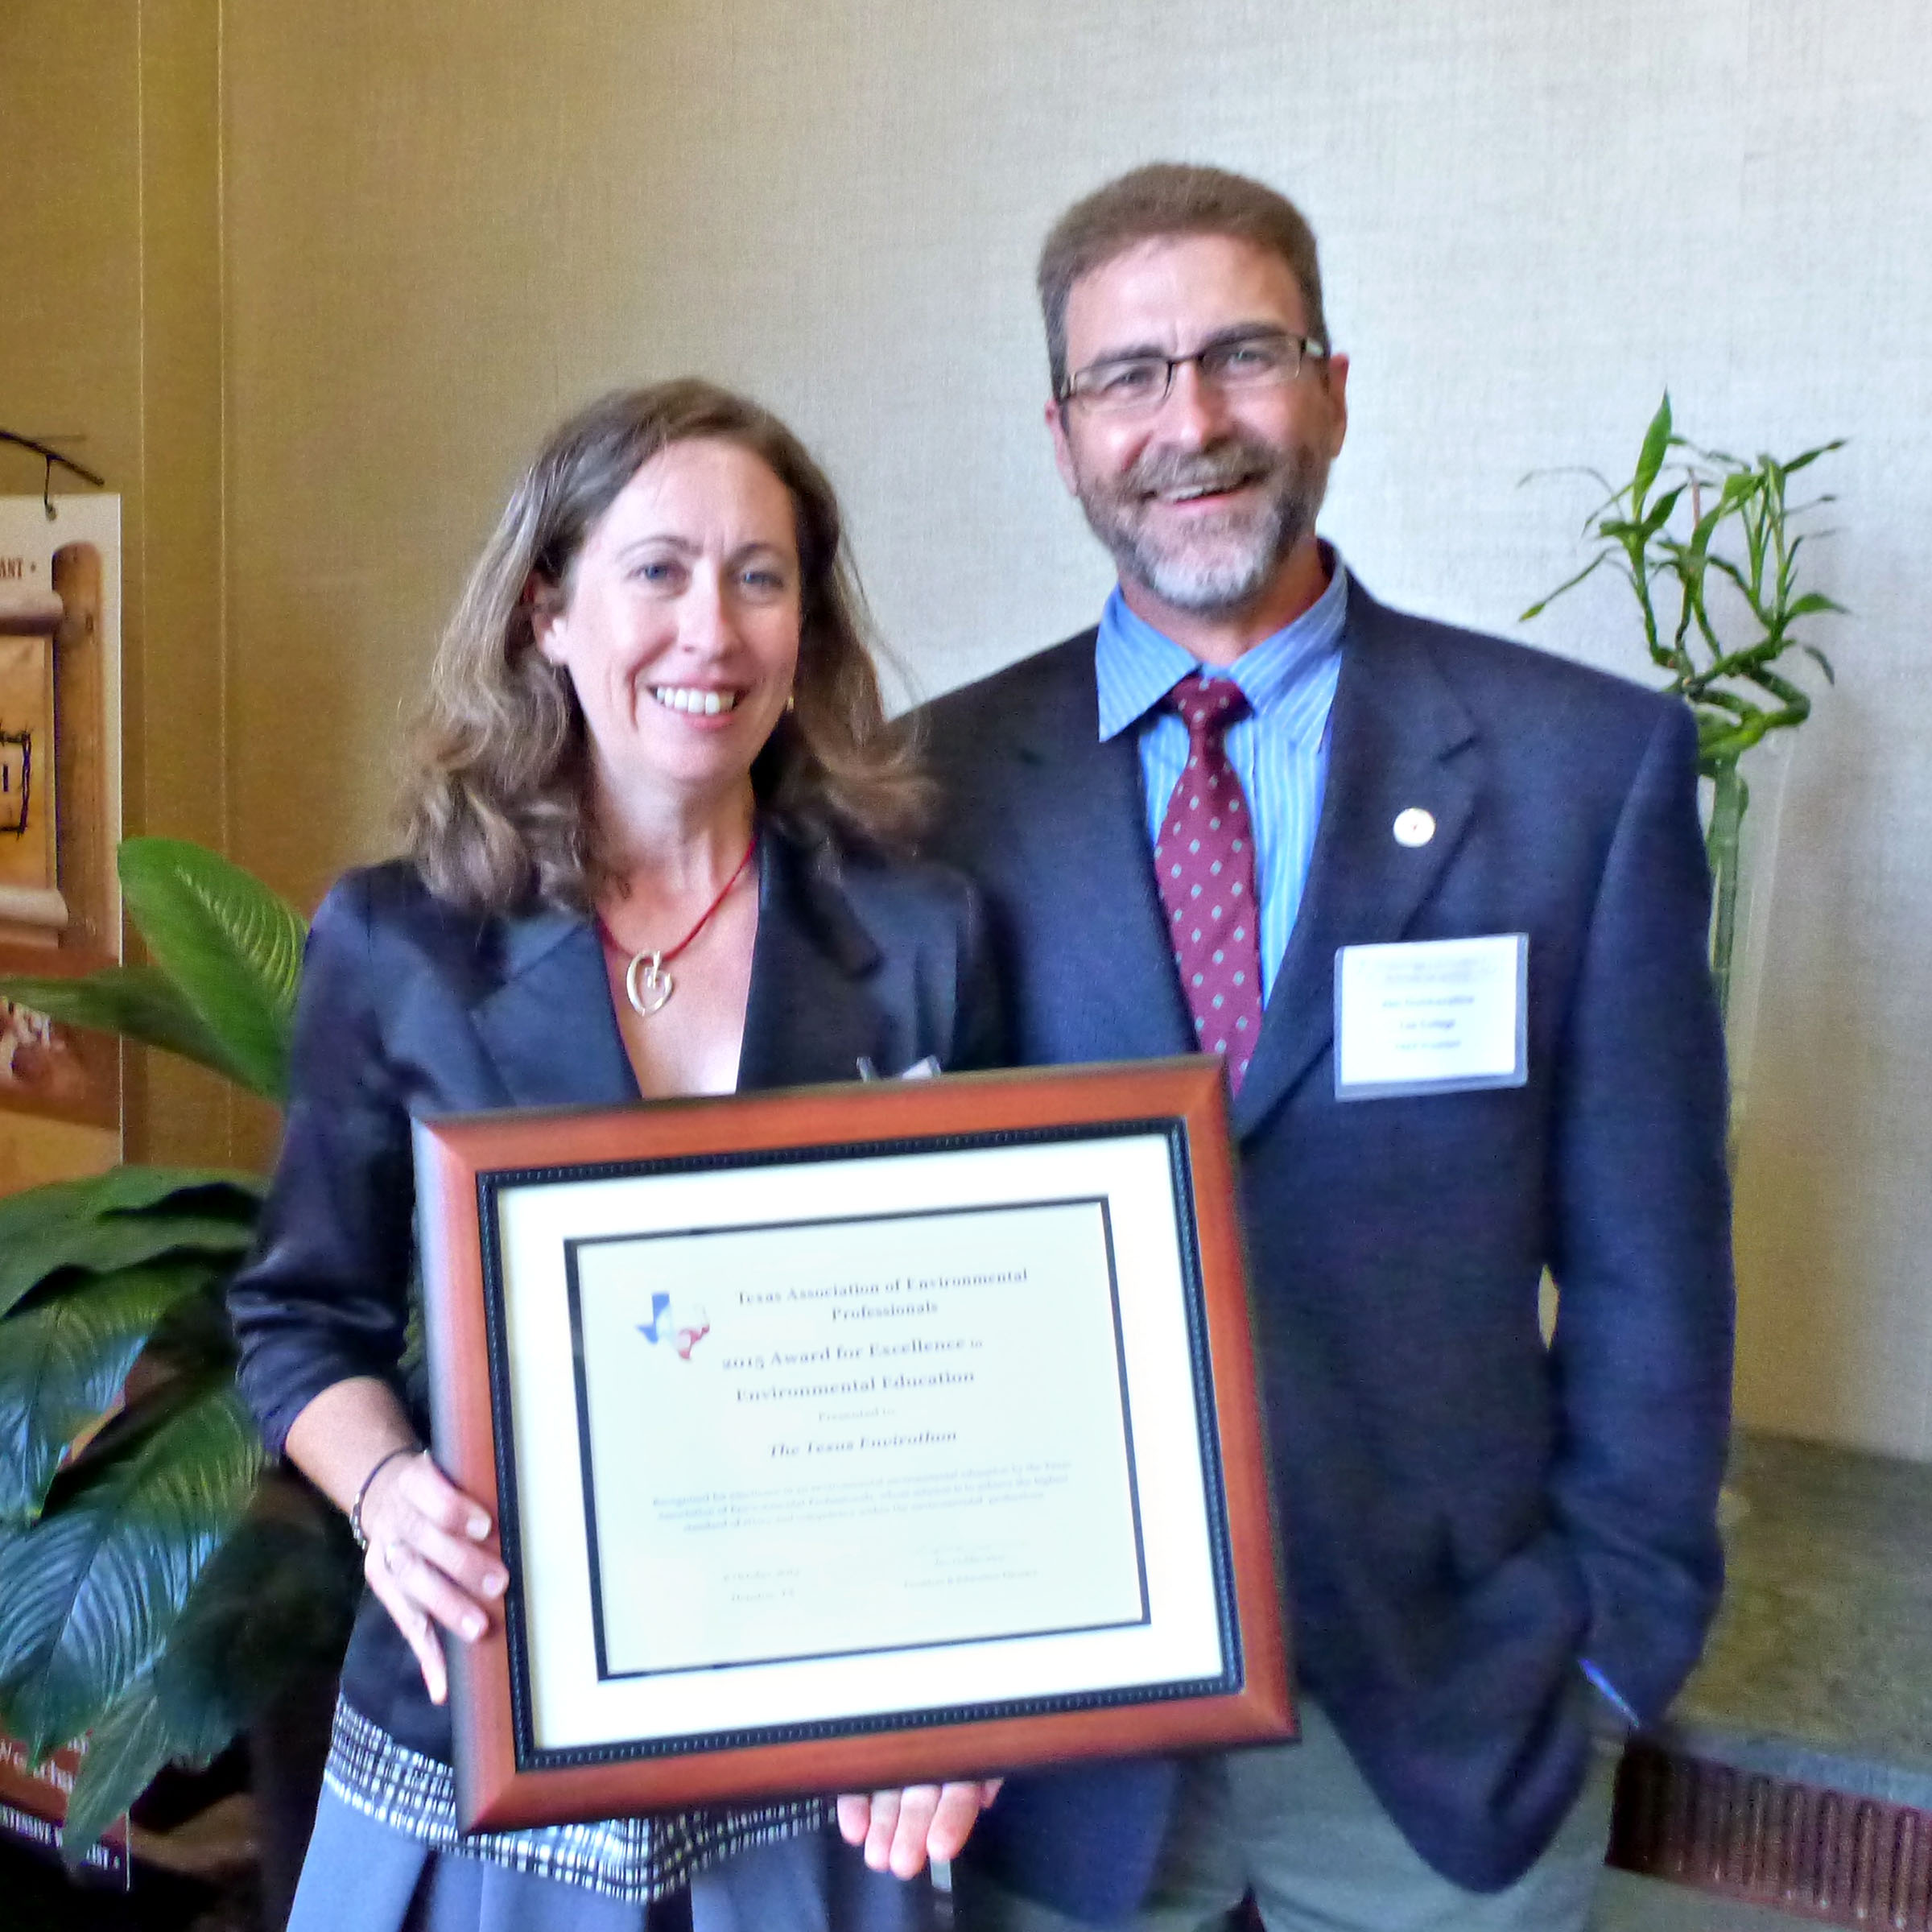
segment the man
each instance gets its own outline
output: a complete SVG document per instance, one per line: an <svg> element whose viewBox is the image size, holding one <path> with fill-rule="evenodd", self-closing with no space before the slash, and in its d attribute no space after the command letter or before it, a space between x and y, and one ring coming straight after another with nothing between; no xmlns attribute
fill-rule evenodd
<svg viewBox="0 0 1932 1932"><path fill-rule="evenodd" d="M1299 1746L1018 1777L979 1823L957 1872L962 1924L977 1928L1215 1925L1250 1894L1270 1928L1580 1927L1608 1834L1609 1758L1591 1768L1593 1729L1660 1715L1696 1657L1720 1587L1714 1510L1728 1426L1732 1309L1721 1039L1704 960L1708 888L1696 811L1694 720L1684 706L1532 650L1406 617L1377 605L1314 528L1346 424L1347 359L1330 349L1313 236L1293 207L1261 184L1206 168L1158 166L1129 174L1070 210L1049 237L1038 271L1054 389L1046 415L1059 471L1120 574L1099 626L932 706L930 741L945 798L937 847L985 884L1018 1057L1035 1064L1220 1051L1232 1086L1256 1322L1302 1681ZM1539 1333L1538 1290L1546 1266L1562 1297L1553 1343Z"/></svg>

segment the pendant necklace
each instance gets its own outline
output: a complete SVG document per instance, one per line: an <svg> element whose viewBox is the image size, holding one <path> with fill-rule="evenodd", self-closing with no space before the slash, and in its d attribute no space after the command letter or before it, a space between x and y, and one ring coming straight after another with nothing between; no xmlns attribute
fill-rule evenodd
<svg viewBox="0 0 1932 1932"><path fill-rule="evenodd" d="M696 923L675 945L661 951L639 951L630 957L623 981L629 1003L641 1018L648 1018L665 1006L675 989L675 978L665 969L668 963L678 958L699 935L733 890L750 863L757 847L757 834L755 827L745 852L729 880ZM597 920L605 943L620 956L624 950L601 914Z"/></svg>

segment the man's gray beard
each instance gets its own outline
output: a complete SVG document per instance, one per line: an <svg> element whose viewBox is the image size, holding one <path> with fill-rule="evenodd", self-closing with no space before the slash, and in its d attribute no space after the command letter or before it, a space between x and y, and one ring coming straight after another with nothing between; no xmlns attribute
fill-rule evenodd
<svg viewBox="0 0 1932 1932"><path fill-rule="evenodd" d="M1137 464L1112 492L1082 484L1079 497L1091 528L1113 555L1121 576L1143 585L1169 606L1213 617L1239 611L1260 596L1299 542L1312 531L1324 491L1326 472L1308 452L1244 442L1190 460L1156 458ZM1269 475L1270 489L1257 510L1228 514L1179 551L1161 549L1151 539L1141 514L1144 491L1235 479L1258 471Z"/></svg>

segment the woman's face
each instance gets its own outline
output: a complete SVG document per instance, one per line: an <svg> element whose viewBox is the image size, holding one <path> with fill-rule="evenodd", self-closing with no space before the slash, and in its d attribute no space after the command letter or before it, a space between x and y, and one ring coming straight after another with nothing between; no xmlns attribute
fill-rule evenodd
<svg viewBox="0 0 1932 1932"><path fill-rule="evenodd" d="M764 460L733 442L707 438L675 443L642 466L591 530L576 559L562 609L538 616L538 647L570 675L588 726L600 782L623 795L644 796L665 790L698 798L725 791L745 778L782 712L795 676L801 627L801 588L793 505L787 489Z"/></svg>

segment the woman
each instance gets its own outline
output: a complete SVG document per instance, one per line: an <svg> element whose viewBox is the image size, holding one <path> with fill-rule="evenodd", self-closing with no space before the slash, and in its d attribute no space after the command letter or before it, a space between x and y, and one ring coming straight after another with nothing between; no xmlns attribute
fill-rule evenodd
<svg viewBox="0 0 1932 1932"><path fill-rule="evenodd" d="M996 1032L974 897L956 875L886 856L902 844L923 802L919 777L885 714L859 628L832 489L794 436L762 409L703 383L686 381L604 398L555 433L519 483L441 642L409 791L406 857L341 881L318 910L305 968L284 1143L255 1254L230 1291L245 1387L266 1436L346 1512L366 1549L366 1595L348 1653L326 1790L291 1924L296 1928L638 1926L693 1918L698 1927L917 1924L930 1894L871 1870L830 1831L827 1800L457 1839L443 1642L480 1637L509 1583L485 1511L442 1476L425 1448L423 1408L400 1385L411 1258L411 1117L514 1104L597 1104L853 1078L863 1060L881 1072L988 1063ZM840 1801L841 1820L873 1866L909 1876L955 1847L990 1790L972 1785Z"/></svg>

